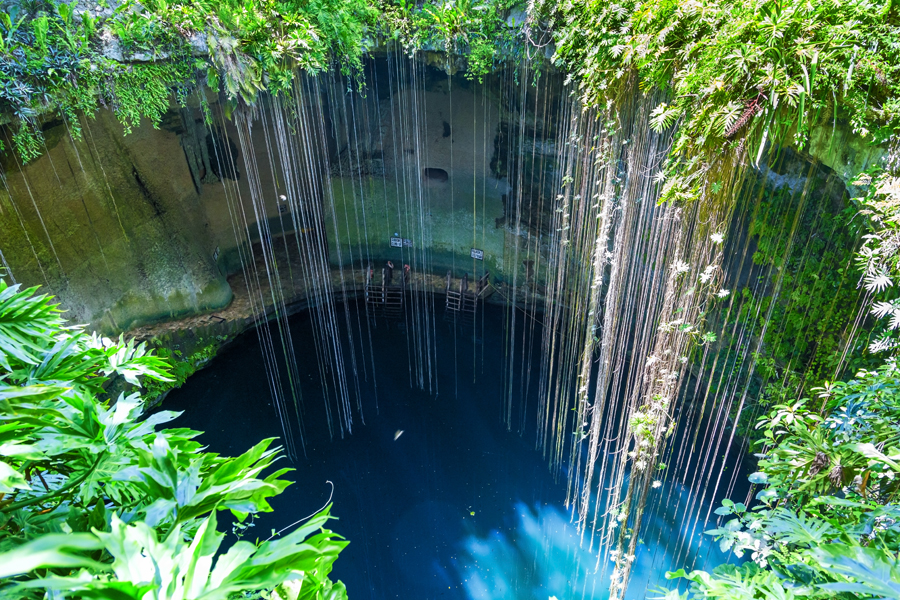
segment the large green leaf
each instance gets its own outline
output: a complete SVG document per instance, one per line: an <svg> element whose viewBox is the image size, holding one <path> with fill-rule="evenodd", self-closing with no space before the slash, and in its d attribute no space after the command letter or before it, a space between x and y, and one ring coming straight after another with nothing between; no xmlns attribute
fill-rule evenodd
<svg viewBox="0 0 900 600"><path fill-rule="evenodd" d="M836 535L837 533L827 521L811 517L783 508L778 508L772 512L766 523L766 531L770 533L781 542L786 543L806 545L817 545L825 542Z"/></svg>
<svg viewBox="0 0 900 600"><path fill-rule="evenodd" d="M61 327L62 323L57 306L50 303L49 297L45 295L33 295L37 288L22 290L19 285L9 286L0 278L0 366L11 372L15 361L31 365L40 364L40 352L52 339L52 334Z"/></svg>
<svg viewBox="0 0 900 600"><path fill-rule="evenodd" d="M831 591L870 595L876 598L893 599L900 599L900 563L897 556L879 549L836 543L822 546L810 551L809 555L824 568L848 578L848 581L822 584L818 587Z"/></svg>
<svg viewBox="0 0 900 600"><path fill-rule="evenodd" d="M83 555L86 552L100 549L104 546L96 536L88 534L56 534L42 536L13 550L0 554L0 579L21 575L40 568L57 567L77 568L82 567L104 570L107 566Z"/></svg>
<svg viewBox="0 0 900 600"><path fill-rule="evenodd" d="M313 517L304 525L282 539L266 542L258 547L242 540L215 559L224 535L216 531L216 518L214 513L204 520L191 540L186 540L180 524L160 540L156 531L142 522L129 525L113 514L109 532L95 531L93 535L82 534L75 539L79 549L104 549L113 559L111 569L115 577L93 576L83 571L72 577L48 576L29 582L27 586L52 590L58 597L123 598L140 598L144 600L228 600L232 595L247 591L272 588L285 581L302 581L300 599L338 600L347 597L342 584L333 585L327 579L339 551L347 544L322 526L330 519L327 509ZM18 562L19 573L40 567L98 567L95 563L58 552L63 541L54 536L44 536L46 552L26 563ZM33 543L28 547L33 551L37 545Z"/></svg>
<svg viewBox="0 0 900 600"><path fill-rule="evenodd" d="M881 452L871 443L858 443L851 446L855 451L870 459L870 463L881 463L889 467L896 472L900 472L900 451L895 451L896 453L889 456Z"/></svg>
<svg viewBox="0 0 900 600"><path fill-rule="evenodd" d="M5 462L0 461L0 493L6 493L13 492L18 489L25 490L31 489L24 476Z"/></svg>

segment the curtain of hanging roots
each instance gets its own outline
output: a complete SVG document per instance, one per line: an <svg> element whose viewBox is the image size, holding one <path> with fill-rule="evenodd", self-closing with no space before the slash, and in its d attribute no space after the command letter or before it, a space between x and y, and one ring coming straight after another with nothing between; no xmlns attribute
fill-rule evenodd
<svg viewBox="0 0 900 600"><path fill-rule="evenodd" d="M493 136L509 140L500 151L510 191L505 203L507 328L503 420L523 434L527 417L523 400L531 383L531 351L541 351L535 441L556 474L567 468L567 502L587 544L596 551L604 573L612 558L611 598L621 598L626 590L643 520L666 504L662 495L652 496L653 481L680 479L692 491L681 521L694 529L709 518L705 500L719 490L722 462L714 457L733 452L734 433L725 434L727 422L745 405L750 376L732 376L689 392L682 390L683 375L692 355L722 377L735 370L724 368L723 349L706 345L694 355L694 343L714 292L724 280L723 247L712 234L727 236L730 226L745 227L765 187L746 183L746 158L732 153L714 166L708 179L720 182L721 194L704 189L700 200L681 206L658 206L662 183L657 179L672 138L649 129L649 113L663 98L627 90L609 111L584 110L572 99L554 105L550 77L541 77L527 61L496 76L481 88L483 115L492 109L487 91L501 102L500 131L481 130L485 149ZM422 61L397 51L387 53L386 79L371 72L375 89L388 91L369 100L343 78L299 78L289 99L264 101L257 114L238 115L240 145L252 193L247 202L232 191L233 221L248 231L255 219L261 245L246 244L242 262L258 305L275 304L283 353L290 354L279 271L272 264L272 234L265 229L257 162L265 162L287 198L294 229L331 237L338 256L329 257L326 243L317 236L295 236L303 281L311 301L320 375L336 401L326 405L342 434L351 430L353 395L361 417L357 377L368 368L351 341L348 357L337 340L340 316L347 330L371 341L372 330L335 305L348 291L343 264L362 272L369 267L367 196L371 183L363 180L361 160L371 149L369 119L387 119L392 133L379 150L395 167L398 228L415 243L400 250L413 271L407 320L410 385L437 393L434 371L434 298L425 278L431 273L429 208L421 174L428 161L425 134L427 69ZM718 335L731 341L729 360L754 364L750 333L761 308L745 311L732 295L724 311L746 315ZM544 182L546 156L537 159L538 114L557 124L555 182ZM679 403L701 399L700 407L685 411L685 439L678 449L666 444ZM277 339L261 335L274 395L281 394L276 361ZM324 157L328 133L350 158L331 167ZM336 214L331 172L336 169L341 193L355 200ZM477 179L473 179L471 214L474 248L479 214ZM529 195L538 177L540 190L556 187L556 197L540 199L537 208ZM679 558L691 536L682 534L664 542ZM806 194L801 196L785 235L794 235ZM250 138L255 119L263 131L264 149ZM349 244L351 226L364 232L364 240ZM540 323L528 313L541 303L544 315ZM674 469L658 472L659 462L674 462ZM739 204L744 210L732 223L732 211ZM279 415L287 416L286 402L279 402ZM542 203L551 204L547 223ZM325 119L323 97L331 114Z"/></svg>
<svg viewBox="0 0 900 600"><path fill-rule="evenodd" d="M445 82L452 112L470 101L472 137L486 164L463 165L462 152L450 155L450 169L472 167L471 189L459 190L462 179L451 179L449 202L471 198L452 207L473 230L451 231L451 238L485 248L488 183L508 186L494 235L503 235L502 273L492 275L492 290L506 300L501 419L521 435L534 423L535 443L556 475L567 473L567 505L584 541L596 554L602 578L611 564L610 599L625 596L644 521L675 513L675 533L657 541L653 559L666 554L677 564L690 559L690 542L712 517L712 501L734 490L746 444L736 427L754 391L769 382L755 363L768 338L778 344L790 332L772 317L777 307L792 308L793 273L818 258L813 243L799 232L824 227L829 209L814 194L844 193L843 181L813 161L806 164L805 178L773 208L774 177L789 158L760 131L703 167L705 178L697 199L680 205L658 205L663 183L658 176L671 146L671 133L653 133L648 116L664 97L642 93L633 81L607 110L584 110L557 74L527 60L502 68L478 84L429 70L425 58L394 48L367 68L366 89L341 75L298 76L289 91L237 110L230 121L219 104L208 114L212 157L216 160L248 300L261 347L266 378L290 457L304 449L303 409L299 373L288 319L289 301L301 294L308 305L329 433L345 436L363 415L360 379L376 384L372 351L373 323L341 302L359 291L371 266L376 224L412 241L396 250L411 274L403 315L410 386L437 394L435 291L434 227L423 172L428 165L427 105L436 79ZM14 198L5 175L2 209L9 205L48 285L66 276L32 192L25 166L16 162L26 198ZM771 263L753 266L744 295L720 288L737 284L756 247L747 231L767 209L766 229L782 243ZM99 160L88 121L82 120L85 140L70 141L76 161ZM865 313L840 336L847 355ZM363 164L376 153L391 171L369 172ZM784 372L807 369L802 355L790 355ZM477 321L455 342L478 344ZM451 263L476 270L486 266L462 255ZM803 335L818 344L826 334L810 325ZM540 372L530 372L534 352L541 355ZM25 225L32 208L37 225L30 234ZM536 390L537 405L526 405L529 390ZM238 152L220 134L237 137ZM8 270L9 254L0 253L0 265ZM112 209L119 212L107 181Z"/></svg>

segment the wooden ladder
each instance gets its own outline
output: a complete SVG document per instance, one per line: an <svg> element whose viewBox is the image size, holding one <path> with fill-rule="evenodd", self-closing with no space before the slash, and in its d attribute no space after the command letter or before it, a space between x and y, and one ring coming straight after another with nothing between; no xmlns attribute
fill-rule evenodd
<svg viewBox="0 0 900 600"><path fill-rule="evenodd" d="M398 283L394 283L393 274L387 267L382 269L382 283L375 283L374 270L370 265L366 272L365 296L367 317L372 318L398 319L402 317L403 312L406 286L409 280L409 271L405 268L403 273L398 279Z"/></svg>
<svg viewBox="0 0 900 600"><path fill-rule="evenodd" d="M456 290L452 284L452 273L448 271L446 278L445 320L461 325L474 325L479 300L482 294L489 284L489 273L485 273L482 277L477 280L475 292L469 289L468 274L464 274Z"/></svg>

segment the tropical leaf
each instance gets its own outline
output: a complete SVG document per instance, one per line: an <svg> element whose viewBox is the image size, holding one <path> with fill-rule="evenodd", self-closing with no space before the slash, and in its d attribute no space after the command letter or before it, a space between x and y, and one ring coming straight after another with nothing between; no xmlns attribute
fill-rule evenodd
<svg viewBox="0 0 900 600"><path fill-rule="evenodd" d="M890 456L878 451L874 444L870 443L860 443L849 446L854 450L860 454L870 459L870 464L879 463L886 465L895 471L900 472L900 451Z"/></svg>
<svg viewBox="0 0 900 600"><path fill-rule="evenodd" d="M822 546L809 552L810 557L823 567L848 578L850 581L820 584L820 588L830 591L869 595L876 598L891 599L900 598L900 564L896 556L879 549L835 543Z"/></svg>
<svg viewBox="0 0 900 600"><path fill-rule="evenodd" d="M202 521L192 539L186 540L181 525L176 525L164 538L144 522L126 524L116 514L111 517L110 530L72 536L44 536L45 544L29 544L29 560L22 559L22 549L1 555L0 560L14 560L14 567L1 572L15 574L41 567L90 567L111 569L115 578L92 576L83 571L74 577L44 577L22 584L22 588L43 588L63 598L70 596L94 598L132 598L146 600L227 600L237 594L250 590L270 589L287 580L303 580L297 599L329 598L346 599L344 585L326 584L334 561L347 543L323 527L330 518L328 507L295 531L281 539L264 543L258 547L246 541L239 541L216 559L224 534L217 532L214 512ZM60 548L67 550L105 550L113 559L111 566L99 565L74 554L63 552ZM66 545L58 537L76 537Z"/></svg>
<svg viewBox="0 0 900 600"><path fill-rule="evenodd" d="M780 542L803 545L819 545L834 537L837 533L830 524L826 521L806 516L801 513L797 513L785 508L778 508L772 512L767 521L767 532L772 533Z"/></svg>
<svg viewBox="0 0 900 600"><path fill-rule="evenodd" d="M290 469L269 469L282 454L272 439L263 440L238 457L222 457L205 451L195 439L200 433L189 429L158 429L179 415L166 410L146 416L140 392L119 395L114 404L97 396L114 373L137 385L143 376L167 379L166 363L141 344L87 335L80 327L66 327L47 297L33 297L33 291L10 288L0 283L0 350L13 348L2 356L11 369L0 377L0 578L15 578L0 587L0 598L34 598L45 589L52 598L216 599L272 587L287 581L299 580L301 598L345 598L345 588L328 580L331 564L345 543L321 528L329 517L323 512L285 538L258 547L243 541L212 565L224 535L215 531L217 510L229 510L241 520L253 513L272 510L267 501L291 484L281 478ZM113 558L112 566L101 561L104 556Z"/></svg>
<svg viewBox="0 0 900 600"><path fill-rule="evenodd" d="M8 493L13 492L18 489L25 490L31 489L24 476L5 462L0 461L0 493Z"/></svg>
<svg viewBox="0 0 900 600"><path fill-rule="evenodd" d="M37 569L56 567L74 568L87 567L102 570L106 570L107 566L87 557L83 553L103 548L102 544L95 536L88 534L57 534L46 535L22 545L13 550L0 554L0 579L21 575Z"/></svg>
<svg viewBox="0 0 900 600"><path fill-rule="evenodd" d="M650 117L650 127L657 132L661 132L670 127L682 113L682 109L678 106L670 106L664 103L652 110Z"/></svg>

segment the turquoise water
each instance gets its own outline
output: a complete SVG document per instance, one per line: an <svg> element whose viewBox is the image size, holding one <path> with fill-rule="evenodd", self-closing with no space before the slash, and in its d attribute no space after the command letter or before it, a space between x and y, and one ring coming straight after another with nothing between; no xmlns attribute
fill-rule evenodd
<svg viewBox="0 0 900 600"><path fill-rule="evenodd" d="M514 387L517 426L510 432L501 421L507 311L489 306L479 316L476 327L462 332L442 320L439 306L436 327L438 393L430 394L411 387L406 332L402 323L380 324L372 331L375 379L367 362L367 380L359 380L365 424L357 417L352 435L329 439L309 315L305 312L292 317L291 330L298 357L305 408L306 454L295 461L294 484L272 502L274 512L258 518L246 537L262 539L321 507L329 498L334 483L332 528L351 542L338 559L333 576L345 582L351 599L492 599L605 598L609 572L598 572L596 554L582 545L565 507L565 475L555 482L540 453L534 449L540 328L535 328L536 344L527 395L517 381ZM263 438L283 435L270 398L256 333L243 335L209 366L167 397L165 409L186 411L173 425L205 430L202 440L214 452L235 455ZM655 490L669 499L646 525L628 597L644 598L647 586L665 585L664 572L685 565L710 568L726 559L708 537L695 532L688 551L673 561L679 501L687 497L683 488ZM365 317L361 317L367 361L369 356ZM522 413L526 416L521 436L517 430ZM512 348L521 359L521 347Z"/></svg>

